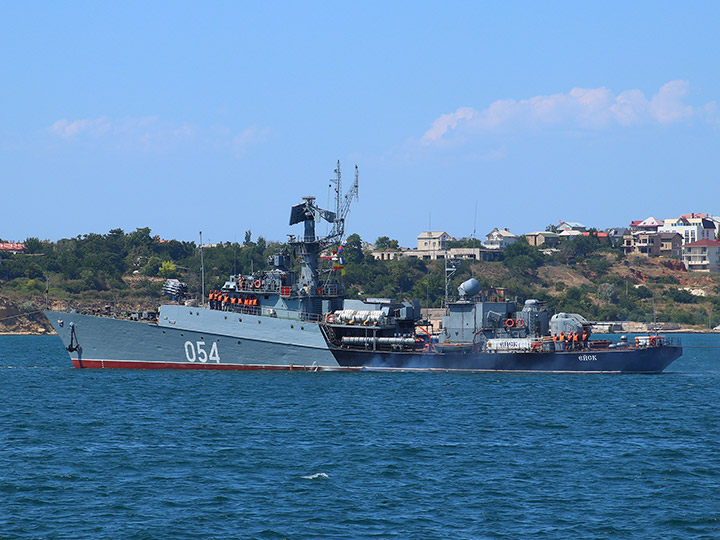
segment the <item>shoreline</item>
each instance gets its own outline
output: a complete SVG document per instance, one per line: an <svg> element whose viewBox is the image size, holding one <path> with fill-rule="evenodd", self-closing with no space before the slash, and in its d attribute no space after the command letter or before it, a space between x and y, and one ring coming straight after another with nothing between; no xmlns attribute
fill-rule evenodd
<svg viewBox="0 0 720 540"><path fill-rule="evenodd" d="M720 334L720 330L689 328L679 328L681 329L663 330L658 330L657 334ZM53 330L43 332L19 331L0 331L0 336L55 336L58 334ZM594 332L593 335L644 335L654 333L651 331L634 331L600 332Z"/></svg>

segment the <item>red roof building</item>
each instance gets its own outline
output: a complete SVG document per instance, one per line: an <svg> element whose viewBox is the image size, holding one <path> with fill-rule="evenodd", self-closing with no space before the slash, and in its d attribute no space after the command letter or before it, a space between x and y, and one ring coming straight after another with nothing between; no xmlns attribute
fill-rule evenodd
<svg viewBox="0 0 720 540"><path fill-rule="evenodd" d="M11 253L15 254L24 252L25 248L24 244L20 243L0 243L0 252Z"/></svg>
<svg viewBox="0 0 720 540"><path fill-rule="evenodd" d="M716 272L720 271L720 241L705 238L691 243L685 244L682 249L683 253L683 261L686 267L689 271L710 272Z"/></svg>

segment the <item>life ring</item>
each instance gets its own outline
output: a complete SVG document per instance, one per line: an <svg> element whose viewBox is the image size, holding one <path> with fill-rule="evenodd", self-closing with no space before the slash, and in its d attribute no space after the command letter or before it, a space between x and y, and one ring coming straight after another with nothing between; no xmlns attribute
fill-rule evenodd
<svg viewBox="0 0 720 540"><path fill-rule="evenodd" d="M531 345L531 350L535 352L540 352L542 348L542 343L538 342L536 342Z"/></svg>
<svg viewBox="0 0 720 540"><path fill-rule="evenodd" d="M321 287L317 287L316 290L316 295L321 295L322 293L322 289Z"/></svg>
<svg viewBox="0 0 720 540"><path fill-rule="evenodd" d="M655 347L656 345L656 338L655 336L651 336L649 339L649 343L651 347Z"/></svg>
<svg viewBox="0 0 720 540"><path fill-rule="evenodd" d="M505 325L509 328L514 326L515 322L512 318L508 318L505 322Z"/></svg>
<svg viewBox="0 0 720 540"><path fill-rule="evenodd" d="M517 319L515 322L516 326L519 328L523 327L525 324L525 323L524 319Z"/></svg>
<svg viewBox="0 0 720 540"><path fill-rule="evenodd" d="M261 288L262 284L260 280L259 279L254 282L254 287L257 289Z"/></svg>
<svg viewBox="0 0 720 540"><path fill-rule="evenodd" d="M327 323L332 324L334 323L334 318L332 314L328 314L326 318Z"/></svg>

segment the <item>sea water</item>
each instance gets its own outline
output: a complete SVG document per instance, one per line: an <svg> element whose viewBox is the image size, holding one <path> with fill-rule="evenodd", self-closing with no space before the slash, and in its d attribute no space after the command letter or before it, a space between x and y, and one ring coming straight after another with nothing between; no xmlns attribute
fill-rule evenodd
<svg viewBox="0 0 720 540"><path fill-rule="evenodd" d="M683 336L685 354L661 375L604 375L278 372L75 370L57 337L0 336L0 539L207 539L214 538L307 539L325 538L492 539L653 539L720 538L720 335Z"/></svg>

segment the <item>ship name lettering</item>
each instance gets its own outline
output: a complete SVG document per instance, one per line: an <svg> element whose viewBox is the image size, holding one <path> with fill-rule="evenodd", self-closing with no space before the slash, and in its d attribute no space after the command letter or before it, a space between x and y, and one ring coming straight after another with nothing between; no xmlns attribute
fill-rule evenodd
<svg viewBox="0 0 720 540"><path fill-rule="evenodd" d="M597 355L593 354L584 354L578 356L579 361L597 361Z"/></svg>
<svg viewBox="0 0 720 540"><path fill-rule="evenodd" d="M197 360L201 363L206 363L210 360L220 364L220 360L217 342L212 342L209 353L205 348L207 343L203 341L198 341L194 344L190 341L186 341L184 345L186 359L190 362L194 362Z"/></svg>

